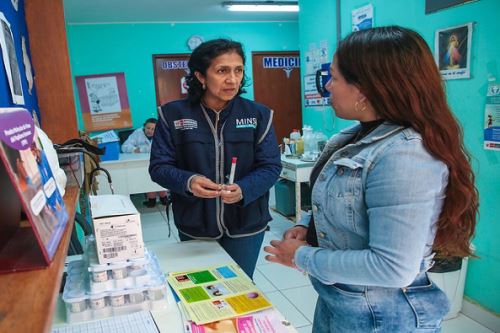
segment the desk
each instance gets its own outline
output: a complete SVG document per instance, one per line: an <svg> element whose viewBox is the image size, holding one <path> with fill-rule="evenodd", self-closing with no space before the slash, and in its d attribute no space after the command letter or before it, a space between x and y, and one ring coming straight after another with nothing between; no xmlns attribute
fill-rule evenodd
<svg viewBox="0 0 500 333"><path fill-rule="evenodd" d="M147 244L146 247L157 255L161 269L166 273L173 271L179 271L219 265L225 263L234 262L230 256L224 251L216 241L192 241L168 244L163 241L154 241ZM184 333L182 320L178 309L175 303L171 303L167 309L151 311L160 332L177 333ZM53 324L58 326L65 325L65 308L60 296L59 298ZM289 326L289 333L297 332L293 327Z"/></svg>
<svg viewBox="0 0 500 333"><path fill-rule="evenodd" d="M162 191L166 190L151 180L148 169L149 165L150 153L121 153L118 160L104 161L100 163L102 167L109 171L114 189L115 194L127 195L141 193ZM102 172L99 178L99 194L111 194L111 191Z"/></svg>
<svg viewBox="0 0 500 333"><path fill-rule="evenodd" d="M309 181L310 175L315 162L306 162L296 158L288 158L281 154L281 162L283 168L281 172L280 177L295 182L295 220L296 222L300 221L301 213L301 188L300 183Z"/></svg>

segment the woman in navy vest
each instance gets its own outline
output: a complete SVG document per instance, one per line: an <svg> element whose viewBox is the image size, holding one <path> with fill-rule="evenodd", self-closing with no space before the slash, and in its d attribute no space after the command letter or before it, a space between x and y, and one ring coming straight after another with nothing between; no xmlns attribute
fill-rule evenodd
<svg viewBox="0 0 500 333"><path fill-rule="evenodd" d="M446 295L428 279L427 272L436 257L462 257L470 255L470 241L475 229L478 200L469 158L464 148L460 127L448 106L440 74L430 50L423 38L413 30L392 26L364 30L353 33L340 43L330 68L332 77L326 85L336 116L360 122L334 136L329 140L311 174L313 210L299 224L286 232L282 241L273 240L265 250L271 254L265 258L307 272L318 295L312 332L366 333L371 332L439 332L442 320L450 307Z"/></svg>
<svg viewBox="0 0 500 333"><path fill-rule="evenodd" d="M273 111L263 105L240 97L245 83L244 68L245 58L241 43L223 39L204 42L194 50L188 63L190 73L186 79L188 87L188 98L164 104L159 111L159 119L152 145L149 171L153 180L162 186L171 190L174 219L181 241L195 239L215 239L223 247L248 275L252 278L267 224L271 219L268 206L269 190L278 179L281 169L280 154L272 123ZM229 182L232 160L236 160L233 182Z"/></svg>

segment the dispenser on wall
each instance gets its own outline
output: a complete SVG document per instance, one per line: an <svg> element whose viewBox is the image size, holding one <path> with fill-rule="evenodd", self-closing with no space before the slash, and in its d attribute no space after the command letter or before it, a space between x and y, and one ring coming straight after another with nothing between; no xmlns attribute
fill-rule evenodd
<svg viewBox="0 0 500 333"><path fill-rule="evenodd" d="M325 87L327 83L330 79L331 78L330 71L330 63L325 63L321 65L321 69L316 70L316 87L319 93L322 97L329 97L330 93L325 89Z"/></svg>

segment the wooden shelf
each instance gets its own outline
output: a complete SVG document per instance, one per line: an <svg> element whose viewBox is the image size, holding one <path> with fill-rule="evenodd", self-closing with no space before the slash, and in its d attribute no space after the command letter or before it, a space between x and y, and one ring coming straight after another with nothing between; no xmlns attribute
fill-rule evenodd
<svg viewBox="0 0 500 333"><path fill-rule="evenodd" d="M79 187L67 187L64 199L69 218L67 225L56 253L52 262L48 268L24 272L18 272L0 275L0 332L49 332L60 286L66 256L73 226L75 213L79 195Z"/></svg>

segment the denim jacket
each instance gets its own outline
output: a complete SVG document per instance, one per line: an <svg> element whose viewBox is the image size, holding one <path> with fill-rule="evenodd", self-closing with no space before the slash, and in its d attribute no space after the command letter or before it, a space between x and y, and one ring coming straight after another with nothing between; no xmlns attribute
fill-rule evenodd
<svg viewBox="0 0 500 333"><path fill-rule="evenodd" d="M318 176L312 192L312 206L319 247L301 246L295 253L294 259L296 266L325 284L337 283L400 288L409 285L419 273L428 269L432 263L432 245L436 234L437 222L443 205L448 178L448 169L446 165L432 156L425 148L421 136L415 130L385 122L361 140L353 144L345 144L361 129L359 124L351 127L332 137L328 142L317 164L322 160L328 159ZM299 224L307 226L310 219L311 213L305 215Z"/></svg>

